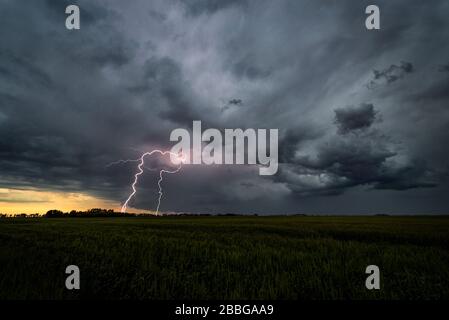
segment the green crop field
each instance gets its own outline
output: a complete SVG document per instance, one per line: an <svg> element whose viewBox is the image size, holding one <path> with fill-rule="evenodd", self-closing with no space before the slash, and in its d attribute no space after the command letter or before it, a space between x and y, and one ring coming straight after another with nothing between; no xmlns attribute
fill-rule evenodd
<svg viewBox="0 0 449 320"><path fill-rule="evenodd" d="M209 217L108 218L22 218L0 219L0 299L306 299L449 299L449 217L303 217L299 216L263 217ZM81 289L69 291L65 287L65 267L72 264L77 265L81 273ZM381 290L367 290L365 286L365 268L373 264L379 266L381 274Z"/></svg>

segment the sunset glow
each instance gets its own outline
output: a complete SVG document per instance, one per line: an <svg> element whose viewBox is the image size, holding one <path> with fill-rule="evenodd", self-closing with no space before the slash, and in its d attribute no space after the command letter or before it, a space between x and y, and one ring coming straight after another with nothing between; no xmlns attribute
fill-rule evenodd
<svg viewBox="0 0 449 320"><path fill-rule="evenodd" d="M115 209L120 208L120 204L115 201L106 200L82 193L68 192L43 191L39 190L24 190L18 189L0 188L0 213L14 214L23 213L38 213L43 214L52 209L57 209L63 211L80 210L85 210L93 208Z"/></svg>

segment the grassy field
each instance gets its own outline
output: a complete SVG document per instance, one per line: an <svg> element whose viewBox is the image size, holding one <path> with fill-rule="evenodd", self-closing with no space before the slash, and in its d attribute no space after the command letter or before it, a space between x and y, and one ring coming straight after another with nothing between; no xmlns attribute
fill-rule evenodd
<svg viewBox="0 0 449 320"><path fill-rule="evenodd" d="M194 217L122 218L0 219L0 299L229 299L449 299L449 217L300 217ZM381 290L366 290L365 285L365 267L371 264L379 265L381 272ZM65 289L65 267L71 264L79 266L81 273L81 291Z"/></svg>

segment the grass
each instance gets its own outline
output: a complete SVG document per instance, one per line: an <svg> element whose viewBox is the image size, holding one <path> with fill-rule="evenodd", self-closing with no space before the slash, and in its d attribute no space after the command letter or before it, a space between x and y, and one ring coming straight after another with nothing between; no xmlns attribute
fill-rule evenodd
<svg viewBox="0 0 449 320"><path fill-rule="evenodd" d="M0 299L303 299L449 299L449 217L252 217L246 217L192 217L122 218L0 219ZM79 266L81 273L81 290L65 290L65 267L71 264ZM365 285L365 268L372 264L379 266L381 273L381 290L366 290Z"/></svg>

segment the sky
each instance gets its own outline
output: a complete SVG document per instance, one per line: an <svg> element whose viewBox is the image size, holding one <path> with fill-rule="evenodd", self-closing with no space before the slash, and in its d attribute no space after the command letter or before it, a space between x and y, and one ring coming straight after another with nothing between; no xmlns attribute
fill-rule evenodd
<svg viewBox="0 0 449 320"><path fill-rule="evenodd" d="M258 1L214 0L109 1L0 0L0 213L43 212L50 209L81 210L93 207L119 209L129 194L136 163L109 164L120 159L137 159L144 152L157 148L171 149L170 132L177 128L191 129L193 120L201 120L204 128L279 128L279 170L275 176L260 176L256 165L185 165L179 173L164 176L161 211L205 213L286 214L449 214L449 147L449 36L449 1L399 0L395 1L301 0ZM151 212L156 207L158 170L170 167L164 159L149 159L129 211ZM365 8L370 4L378 4L381 14L381 29L368 31L365 27ZM65 9L68 4L77 4L81 11L81 30L67 30Z"/></svg>

